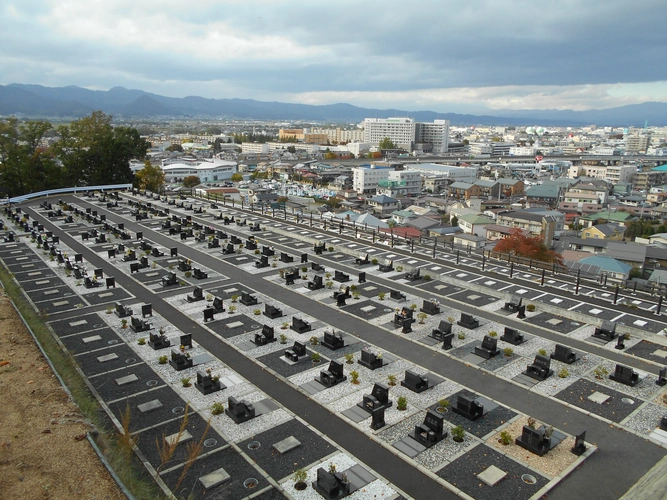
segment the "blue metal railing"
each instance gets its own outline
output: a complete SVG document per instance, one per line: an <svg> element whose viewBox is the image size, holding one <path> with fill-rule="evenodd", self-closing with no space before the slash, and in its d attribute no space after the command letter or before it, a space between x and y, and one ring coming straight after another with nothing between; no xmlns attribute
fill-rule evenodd
<svg viewBox="0 0 667 500"><path fill-rule="evenodd" d="M30 199L53 195L69 193L75 193L83 191L95 191L118 190L124 190L132 187L132 184L118 184L116 185L86 186L62 188L31 193L15 197L0 199L0 205L11 203L21 203Z"/></svg>

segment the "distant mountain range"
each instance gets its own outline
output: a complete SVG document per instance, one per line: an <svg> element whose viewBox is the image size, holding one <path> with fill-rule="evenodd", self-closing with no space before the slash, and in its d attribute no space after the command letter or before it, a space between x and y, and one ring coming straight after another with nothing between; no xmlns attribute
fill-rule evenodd
<svg viewBox="0 0 667 500"><path fill-rule="evenodd" d="M449 119L453 125L499 125L514 126L531 125L554 126L581 126L590 124L616 126L644 126L646 121L653 126L667 126L667 104L652 102L600 110L577 111L567 110L493 110L487 115L474 115L425 111L412 112L395 109L369 109L342 103L327 105L312 105L258 101L250 99L210 99L194 96L182 98L171 98L139 90L130 90L120 87L115 87L107 91L96 91L74 86L52 88L38 85L12 84L0 87L0 116L14 115L38 118L77 117L86 116L97 109L118 118L220 118L269 120L314 121L336 123L350 123L359 122L368 117L408 116L418 121L430 122L436 119Z"/></svg>

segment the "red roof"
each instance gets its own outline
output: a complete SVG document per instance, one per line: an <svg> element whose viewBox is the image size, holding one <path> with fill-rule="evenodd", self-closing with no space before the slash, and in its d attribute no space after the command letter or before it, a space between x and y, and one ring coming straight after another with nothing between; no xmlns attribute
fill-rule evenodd
<svg viewBox="0 0 667 500"><path fill-rule="evenodd" d="M417 238L421 236L421 231L415 228L411 227L398 227L394 228L380 228L380 231L386 233L392 233L396 236L406 238Z"/></svg>

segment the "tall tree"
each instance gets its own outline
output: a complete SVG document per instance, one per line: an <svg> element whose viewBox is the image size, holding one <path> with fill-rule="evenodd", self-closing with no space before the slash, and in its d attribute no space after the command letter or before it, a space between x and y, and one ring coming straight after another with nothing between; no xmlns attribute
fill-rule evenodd
<svg viewBox="0 0 667 500"><path fill-rule="evenodd" d="M191 188L201 184L201 180L198 176L192 175L193 176L188 176L183 179L183 186L187 188Z"/></svg>
<svg viewBox="0 0 667 500"><path fill-rule="evenodd" d="M386 137L381 140L379 144L379 148L383 150L388 149L397 149L397 147L390 138Z"/></svg>
<svg viewBox="0 0 667 500"><path fill-rule="evenodd" d="M44 135L52 129L52 125L44 121L30 121L21 123L18 119L12 117L6 120L0 121L0 183L11 196L29 193L59 187L61 176L61 170L47 149L40 147L40 142Z"/></svg>
<svg viewBox="0 0 667 500"><path fill-rule="evenodd" d="M153 166L150 161L144 161L144 168L136 172L134 185L140 189L146 189L153 192L159 192L161 187L165 183L166 177L163 171L160 167Z"/></svg>
<svg viewBox="0 0 667 500"><path fill-rule="evenodd" d="M149 147L148 143L141 138L137 130L131 127L112 127L111 122L112 117L97 110L89 116L73 122L68 126L62 126L57 129L60 139L54 146L53 150L62 163L65 171L65 182L69 185L92 185L126 183L132 182L133 176L129 165L130 159L143 159Z"/></svg>

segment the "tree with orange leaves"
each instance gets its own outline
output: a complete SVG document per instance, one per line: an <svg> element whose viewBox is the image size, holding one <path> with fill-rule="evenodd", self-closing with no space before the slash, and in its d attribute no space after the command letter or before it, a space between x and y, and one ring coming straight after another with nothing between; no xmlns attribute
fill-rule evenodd
<svg viewBox="0 0 667 500"><path fill-rule="evenodd" d="M494 252L511 254L538 261L555 263L563 266L563 257L558 253L546 247L540 236L535 236L525 235L522 230L518 228L511 229L511 234L506 238L499 240L493 249Z"/></svg>

